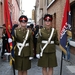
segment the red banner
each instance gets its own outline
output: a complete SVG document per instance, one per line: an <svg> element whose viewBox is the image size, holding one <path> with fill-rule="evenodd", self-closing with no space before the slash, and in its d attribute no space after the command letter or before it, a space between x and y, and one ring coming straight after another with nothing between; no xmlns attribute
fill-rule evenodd
<svg viewBox="0 0 75 75"><path fill-rule="evenodd" d="M71 16L70 5L69 0L66 0L65 7L64 6L64 11L63 15L61 28L60 35L60 44L62 48L62 49L66 50L67 49L66 44L67 46L67 30L71 30Z"/></svg>
<svg viewBox="0 0 75 75"><path fill-rule="evenodd" d="M6 28L6 32L8 36L8 39L11 39L11 31L12 27L11 22L11 17L8 4L8 0L4 0L4 17ZM9 42L10 46L10 51L12 48L12 41L10 40Z"/></svg>

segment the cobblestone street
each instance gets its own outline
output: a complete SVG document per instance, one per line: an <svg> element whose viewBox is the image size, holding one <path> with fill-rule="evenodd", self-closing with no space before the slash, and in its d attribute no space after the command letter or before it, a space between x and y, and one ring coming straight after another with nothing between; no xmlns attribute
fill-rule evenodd
<svg viewBox="0 0 75 75"><path fill-rule="evenodd" d="M12 67L10 66L8 61L4 60L1 60L0 58L0 75L14 75L13 72ZM38 59L33 59L32 62L31 68L32 69L28 70L28 75L42 75L42 69L41 68L37 66L37 63ZM71 63L63 60L63 64L62 75L75 75L75 72L72 72L72 71L75 70L75 69L72 68L71 69L74 69L71 71L72 70L69 70L69 66L73 66ZM58 49L56 53L57 56L58 66L54 68L54 70L53 75L60 75L60 65L61 61L60 63L61 55L61 53ZM18 75L17 72L16 70L16 75ZM74 64L74 66L75 66L75 65Z"/></svg>

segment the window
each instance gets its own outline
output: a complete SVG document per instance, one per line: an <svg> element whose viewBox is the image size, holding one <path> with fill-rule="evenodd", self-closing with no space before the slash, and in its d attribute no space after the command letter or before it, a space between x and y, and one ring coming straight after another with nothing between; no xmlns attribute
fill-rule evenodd
<svg viewBox="0 0 75 75"><path fill-rule="evenodd" d="M51 3L52 0L47 0L47 4L48 6L50 2Z"/></svg>
<svg viewBox="0 0 75 75"><path fill-rule="evenodd" d="M72 17L72 34L73 36L72 37L75 41L75 4L71 7Z"/></svg>
<svg viewBox="0 0 75 75"><path fill-rule="evenodd" d="M56 13L54 13L54 27L56 30Z"/></svg>

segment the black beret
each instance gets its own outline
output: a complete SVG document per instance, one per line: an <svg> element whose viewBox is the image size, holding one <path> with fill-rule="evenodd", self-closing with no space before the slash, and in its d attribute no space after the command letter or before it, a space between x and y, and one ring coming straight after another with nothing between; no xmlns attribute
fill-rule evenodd
<svg viewBox="0 0 75 75"><path fill-rule="evenodd" d="M44 18L44 21L48 20L52 21L53 19L52 15L48 14L45 14L43 20Z"/></svg>
<svg viewBox="0 0 75 75"><path fill-rule="evenodd" d="M28 20L27 16L23 15L22 14L19 18L19 22L27 22Z"/></svg>

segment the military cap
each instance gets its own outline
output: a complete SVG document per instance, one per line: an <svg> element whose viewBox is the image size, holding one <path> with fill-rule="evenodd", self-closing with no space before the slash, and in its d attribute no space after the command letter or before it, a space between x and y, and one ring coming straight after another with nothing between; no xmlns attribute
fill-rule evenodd
<svg viewBox="0 0 75 75"><path fill-rule="evenodd" d="M22 14L19 18L19 22L27 22L28 20L27 16L23 15Z"/></svg>
<svg viewBox="0 0 75 75"><path fill-rule="evenodd" d="M45 14L44 17L44 21L52 21L53 20L52 15L48 14Z"/></svg>

